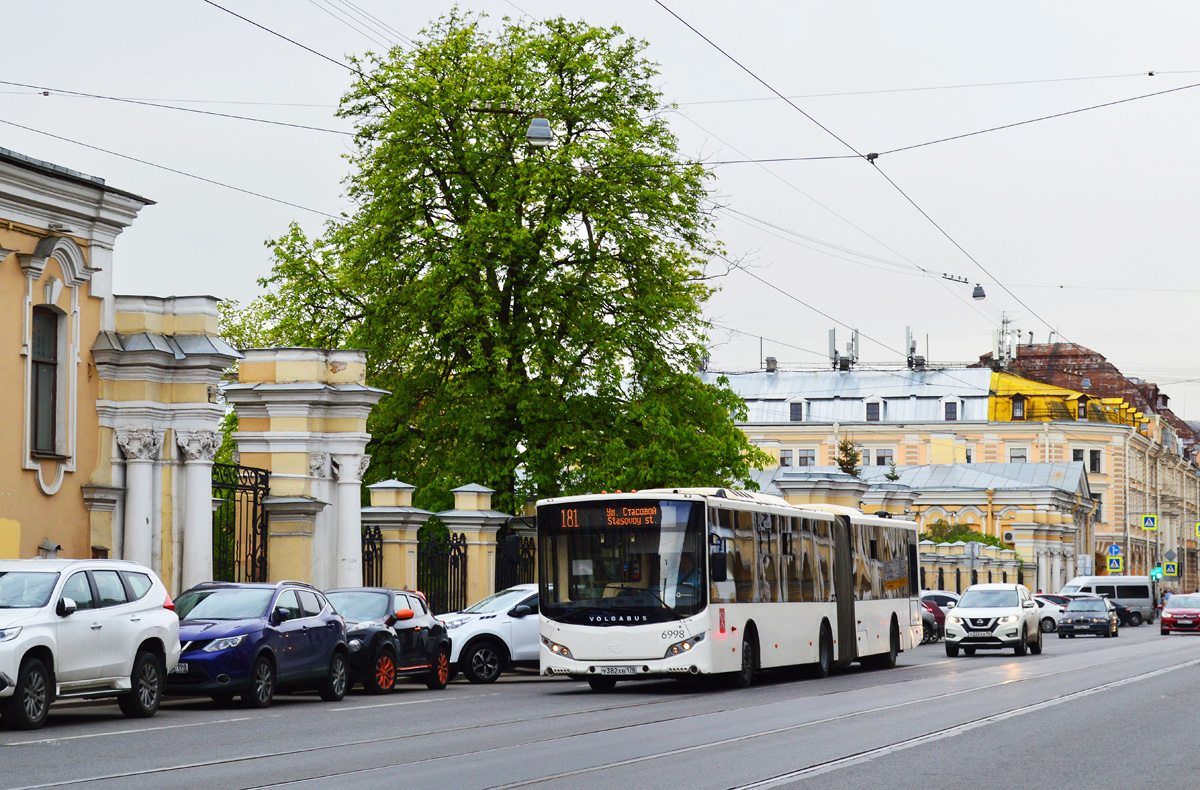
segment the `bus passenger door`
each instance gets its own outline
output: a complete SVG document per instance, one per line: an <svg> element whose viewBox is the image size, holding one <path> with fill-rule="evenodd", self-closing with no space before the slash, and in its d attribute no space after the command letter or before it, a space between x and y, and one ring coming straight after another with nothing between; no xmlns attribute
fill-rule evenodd
<svg viewBox="0 0 1200 790"><path fill-rule="evenodd" d="M832 532L834 543L834 560L833 577L837 608L837 617L838 629L836 665L842 667L849 665L857 658L857 631L856 624L850 523L848 517L838 514L832 526Z"/></svg>

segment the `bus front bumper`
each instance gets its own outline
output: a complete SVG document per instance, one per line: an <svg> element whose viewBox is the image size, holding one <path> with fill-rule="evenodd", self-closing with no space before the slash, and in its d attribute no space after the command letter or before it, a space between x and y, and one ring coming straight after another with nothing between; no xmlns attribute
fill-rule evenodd
<svg viewBox="0 0 1200 790"><path fill-rule="evenodd" d="M589 677L604 676L616 679L629 679L691 675L697 675L707 671L708 658L703 651L695 649L665 658L650 659L642 658L621 658L613 660L579 660L552 653L544 643L540 651L540 674L550 676L568 676L581 679Z"/></svg>

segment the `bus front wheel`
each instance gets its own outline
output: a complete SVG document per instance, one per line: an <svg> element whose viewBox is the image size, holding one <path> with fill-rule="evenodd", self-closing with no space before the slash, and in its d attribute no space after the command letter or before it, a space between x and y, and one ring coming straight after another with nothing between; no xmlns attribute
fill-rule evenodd
<svg viewBox="0 0 1200 790"><path fill-rule="evenodd" d="M593 691L600 692L610 692L615 689L616 681L614 678L601 676L595 677L587 677L588 684Z"/></svg>
<svg viewBox="0 0 1200 790"><path fill-rule="evenodd" d="M753 680L756 656L755 641L748 629L744 634L742 642L741 670L732 673L730 680L733 688L746 688L750 686Z"/></svg>

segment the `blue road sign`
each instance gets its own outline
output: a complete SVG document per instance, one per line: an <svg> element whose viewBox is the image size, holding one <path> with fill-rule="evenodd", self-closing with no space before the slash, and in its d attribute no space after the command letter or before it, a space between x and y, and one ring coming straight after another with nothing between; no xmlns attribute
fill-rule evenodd
<svg viewBox="0 0 1200 790"><path fill-rule="evenodd" d="M1155 530L1157 527L1157 515L1142 515L1142 528L1149 530Z"/></svg>
<svg viewBox="0 0 1200 790"><path fill-rule="evenodd" d="M1119 557L1121 554L1121 545L1113 543L1109 546L1107 550L1108 555L1114 557ZM1198 525L1198 530L1200 530L1200 525Z"/></svg>
<svg viewBox="0 0 1200 790"><path fill-rule="evenodd" d="M1164 576L1177 576L1177 564L1172 562L1165 562L1162 567Z"/></svg>
<svg viewBox="0 0 1200 790"><path fill-rule="evenodd" d="M1122 558L1118 556L1116 557L1109 557L1107 561L1107 568L1109 572L1122 572Z"/></svg>

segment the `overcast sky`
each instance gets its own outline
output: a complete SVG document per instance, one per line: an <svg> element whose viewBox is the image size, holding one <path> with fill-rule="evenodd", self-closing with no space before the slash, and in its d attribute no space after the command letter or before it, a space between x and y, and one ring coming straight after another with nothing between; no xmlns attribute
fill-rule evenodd
<svg viewBox="0 0 1200 790"><path fill-rule="evenodd" d="M1042 343L1051 333L1103 353L1125 373L1163 384L1178 414L1200 419L1200 329L1196 328L1200 111L1200 57L1200 5L1183 3L727 2L664 0L665 5L796 105L791 106L651 0L575 2L485 0L460 6L492 15L564 16L620 27L649 43L648 56L661 64L660 89L680 109L673 124L685 155L715 161L834 156L885 151L1176 88L1175 92L864 160L857 158L716 166L720 232L729 252L752 265L725 278L706 312L716 325L711 366L727 370L757 369L764 354L786 367L825 364L830 327L843 345L852 325L863 332L862 363L899 363L909 325L934 364L970 361L989 350L1002 312ZM248 302L271 263L263 240L280 235L293 220L318 233L323 215L234 191L76 144L83 143L327 213L351 209L342 192L348 137L64 94L62 90L144 100L345 131L350 125L332 116L350 72L202 1L5 2L3 42L0 79L52 90L0 85L0 146L88 173L155 200L117 243L115 281L118 293L205 294ZM413 38L451 3L367 0L218 0L223 6L335 59ZM975 282L988 292L981 303L969 298ZM966 285L942 280L942 271L969 280Z"/></svg>

